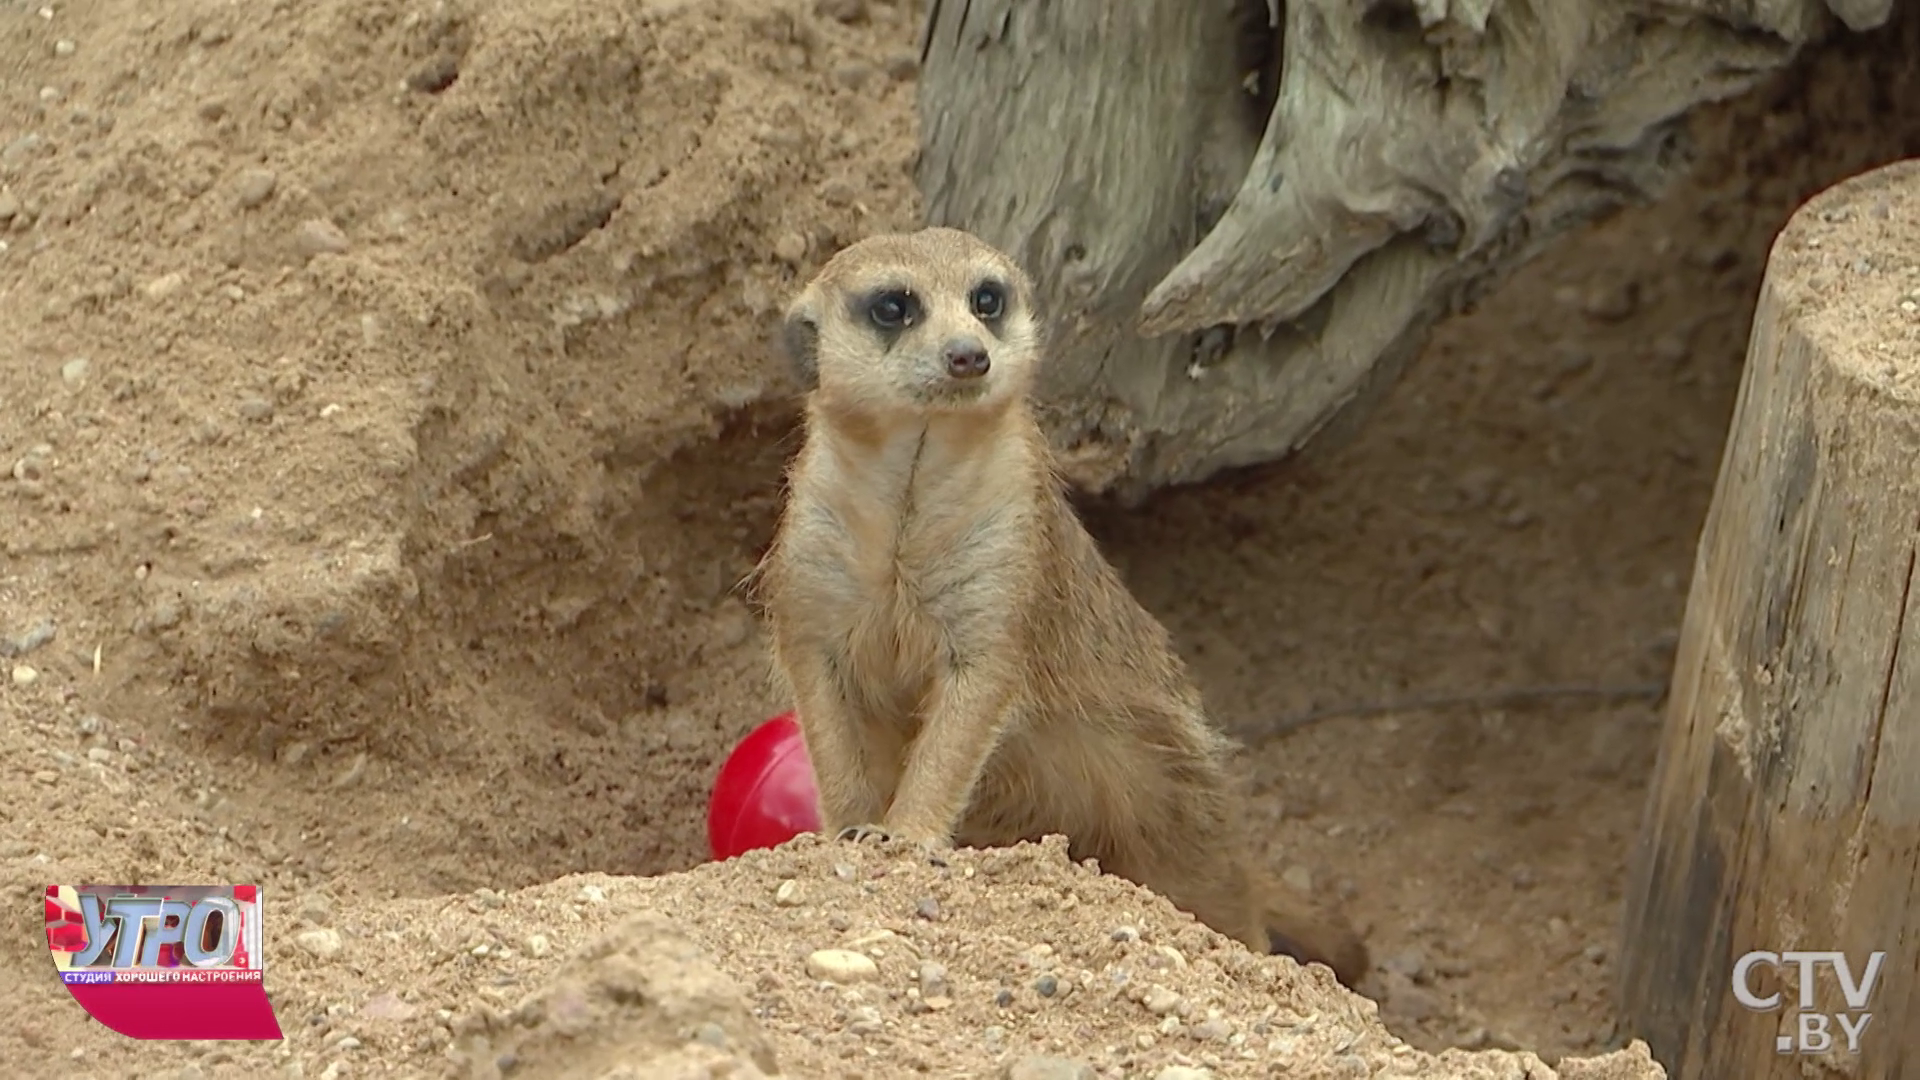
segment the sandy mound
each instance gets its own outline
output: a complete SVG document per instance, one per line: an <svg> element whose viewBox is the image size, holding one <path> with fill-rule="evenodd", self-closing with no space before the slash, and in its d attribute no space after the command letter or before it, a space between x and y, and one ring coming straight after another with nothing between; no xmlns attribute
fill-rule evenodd
<svg viewBox="0 0 1920 1080"><path fill-rule="evenodd" d="M805 837L772 852L755 852L724 868L650 878L573 877L514 893L380 905L376 913L323 915L293 938L303 946L280 965L282 1018L312 1018L299 1040L334 1049L319 1056L413 1076L443 1066L468 1077L744 1077L1012 1076L1016 1078L1264 1076L1323 1078L1397 1077L1631 1080L1664 1076L1641 1047L1550 1069L1530 1052L1421 1053L1385 1031L1371 1002L1342 990L1322 967L1304 971L1290 960L1256 956L1126 882L1068 863L1063 842L954 856L935 868L909 852L850 847Z"/></svg>
<svg viewBox="0 0 1920 1080"><path fill-rule="evenodd" d="M593 1066L775 1061L787 1075L986 1075L1029 1056L1059 1054L1133 1077L1185 1059L1231 1077L1292 1060L1306 1077L1447 1053L1433 1076L1521 1076L1524 1045L1568 1076L1651 1076L1642 1058L1577 1061L1619 1046L1606 993L1622 856L1636 822L1662 682L1768 237L1803 194L1868 164L1915 150L1914 19L1884 45L1845 45L1753 100L1701 119L1702 176L1664 205L1587 234L1445 329L1362 439L1333 459L1255 472L1092 519L1130 581L1181 641L1223 725L1249 737L1268 857L1293 887L1339 899L1374 936L1378 1011L1285 963L1239 954L1134 890L1037 852L957 857L948 871L812 844L701 869L705 791L726 747L775 710L760 633L732 591L770 531L793 410L767 343L772 312L819 259L862 234L913 224L915 10L880 2L518 0L502 5L98 0L1 6L0 319L0 972L0 1058L79 1075L380 1074L553 1075L575 1046ZM285 1047L136 1045L89 1024L47 971L37 897L48 882L159 882L258 881L268 907L268 982L289 1035ZM806 974L809 954L849 945L879 953L875 981L824 989ZM1497 690L1570 684L1598 691L1543 709ZM944 965L951 1006L926 1006L924 962ZM1156 984L1184 1003L1158 1015L1132 995ZM1362 721L1291 723L1400 701Z"/></svg>

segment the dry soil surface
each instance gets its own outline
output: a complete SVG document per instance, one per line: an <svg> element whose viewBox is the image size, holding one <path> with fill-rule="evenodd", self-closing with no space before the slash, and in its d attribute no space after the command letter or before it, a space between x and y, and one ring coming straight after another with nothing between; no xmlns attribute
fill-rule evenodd
<svg viewBox="0 0 1920 1080"><path fill-rule="evenodd" d="M1583 232L1445 327L1357 442L1089 518L1119 565L1187 651L1222 725L1249 738L1271 861L1291 886L1336 898L1369 933L1379 965L1357 998L1283 960L1248 957L1124 882L1094 877L1050 847L956 856L949 867L813 841L704 867L703 797L726 747L774 711L760 631L732 590L770 534L794 409L767 346L772 314L801 277L844 242L914 223L914 10L886 3L701 0L631 4L3 0L0 19L0 697L0 1059L75 1075L558 1075L570 1052L588 1073L834 1076L1086 1075L1033 1056L1079 1058L1103 1076L1369 1075L1516 1076L1599 1078L1656 1076L1643 1056L1616 1033L1606 996L1623 867L1653 752L1659 702L1769 239L1804 196L1867 166L1920 151L1917 21L1819 52L1755 96L1695 116L1696 173L1665 202ZM137 1045L87 1022L49 971L38 898L47 883L258 881L268 904L267 982L289 1036L283 1044ZM820 966L820 949L863 951L874 972Z"/></svg>

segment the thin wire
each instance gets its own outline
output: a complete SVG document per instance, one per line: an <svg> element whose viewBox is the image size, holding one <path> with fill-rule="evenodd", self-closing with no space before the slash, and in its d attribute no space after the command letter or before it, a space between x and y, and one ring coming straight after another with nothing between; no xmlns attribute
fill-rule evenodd
<svg viewBox="0 0 1920 1080"><path fill-rule="evenodd" d="M1492 708L1541 703L1577 698L1611 700L1658 700L1666 695L1668 683L1607 685L1567 684L1520 687L1468 695L1431 696L1388 703L1352 704L1320 708L1270 722L1252 724L1238 733L1247 742L1264 741L1322 721L1334 719L1360 719L1406 713L1437 711L1469 707Z"/></svg>

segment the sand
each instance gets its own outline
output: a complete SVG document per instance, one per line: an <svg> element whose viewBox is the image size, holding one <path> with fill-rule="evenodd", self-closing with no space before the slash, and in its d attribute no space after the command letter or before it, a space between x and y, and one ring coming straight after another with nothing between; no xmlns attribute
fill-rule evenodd
<svg viewBox="0 0 1920 1080"><path fill-rule="evenodd" d="M1820 52L1758 94L1694 117L1695 173L1664 202L1585 230L1446 326L1354 443L1087 517L1130 583L1176 635L1222 725L1249 740L1269 861L1289 884L1345 905L1380 961L1357 998L1285 960L1249 957L1136 888L1072 866L1052 847L957 856L950 867L812 841L704 867L704 794L727 747L776 711L760 630L733 590L770 535L795 411L770 345L773 313L808 271L844 242L915 223L914 10L886 3L711 0L621 6L550 0L495 5L101 0L1 6L0 241L0 897L0 1059L76 1075L548 1076L628 1067L632 1076L1084 1075L1051 1055L1115 1076L1369 1075L1636 1077L1658 1075L1615 1027L1607 992L1624 862L1638 818L1698 527L1710 496L1767 242L1802 197L1848 174L1920 150L1910 56L1920 22ZM47 883L259 882L266 898L268 987L288 1035L284 1044L136 1044L88 1022L48 970L38 897ZM876 960L872 980L837 986L808 972L815 951L850 948Z"/></svg>

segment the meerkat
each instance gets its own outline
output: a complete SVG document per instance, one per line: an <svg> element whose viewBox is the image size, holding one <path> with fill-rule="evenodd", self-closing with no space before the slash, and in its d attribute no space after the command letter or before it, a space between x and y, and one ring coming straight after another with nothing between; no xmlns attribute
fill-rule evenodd
<svg viewBox="0 0 1920 1080"><path fill-rule="evenodd" d="M754 573L750 590L766 618L774 667L788 685L815 775L823 833L848 840L901 838L929 849L990 848L1062 833L1072 856L1149 888L1204 923L1256 950L1324 964L1350 986L1368 969L1367 950L1345 921L1281 890L1257 869L1230 760L1238 746L1208 723L1199 694L1163 627L1129 592L1074 512L1028 398L1044 348L1030 280L1012 259L966 231L934 228L864 239L836 253L788 306L781 345L805 393L804 440L791 465L777 536Z"/></svg>

